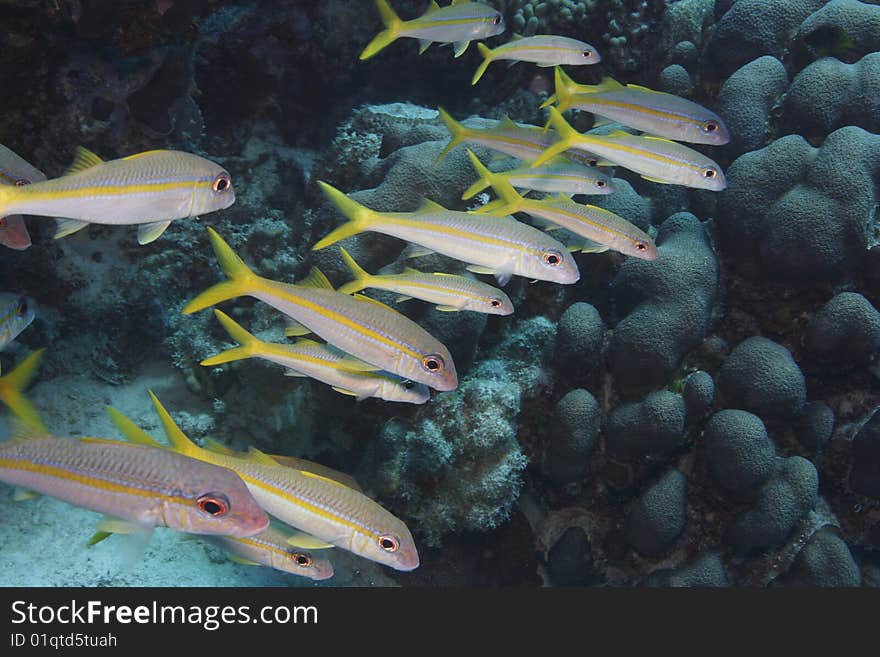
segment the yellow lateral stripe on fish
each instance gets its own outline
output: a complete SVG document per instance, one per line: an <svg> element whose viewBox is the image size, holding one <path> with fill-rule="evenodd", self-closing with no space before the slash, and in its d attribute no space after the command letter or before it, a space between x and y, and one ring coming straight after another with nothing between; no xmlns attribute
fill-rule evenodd
<svg viewBox="0 0 880 657"><path fill-rule="evenodd" d="M291 373L308 376L327 384L340 391L345 391L360 399L376 397L386 400L420 404L428 401L430 394L426 385L405 380L389 373L378 371L362 362L353 362L351 357L331 347L308 340L300 340L295 345L269 343L258 339L221 311L214 309L214 314L227 332L240 346L220 353L201 362L204 367L253 357L260 358L282 365Z"/></svg>
<svg viewBox="0 0 880 657"><path fill-rule="evenodd" d="M222 270L229 278L201 293L183 308L184 315L192 313L224 300L245 295L252 296L274 307L305 326L328 343L378 368L427 385L438 390L451 390L457 386L457 376L451 354L446 347L419 325L401 314L383 305L362 300L335 291L317 269L312 271L316 279L322 279L322 287L279 283L257 276L231 249L213 229L209 229L210 239Z"/></svg>
<svg viewBox="0 0 880 657"><path fill-rule="evenodd" d="M455 43L455 57L464 53L471 40L486 38L503 32L505 28L503 17L496 9L482 3L454 1L448 6L441 8L432 0L429 9L420 17L406 21L400 19L386 0L375 0L384 28L365 48L360 55L361 60L369 59L402 36L420 40L422 53L432 42Z"/></svg>
<svg viewBox="0 0 880 657"><path fill-rule="evenodd" d="M269 518L259 507L240 478L229 470L187 458L164 449L104 440L82 440L56 437L30 427L19 427L12 439L0 445L0 481L54 497L78 506L124 520L142 527L165 526L192 533L216 533L244 536L260 532L268 526Z"/></svg>
<svg viewBox="0 0 880 657"><path fill-rule="evenodd" d="M28 399L24 396L23 391L28 385L36 372L40 361L46 349L42 348L31 353L17 365L14 369L4 376L0 376L0 398L22 422L40 431L48 432L37 410Z"/></svg>
<svg viewBox="0 0 880 657"><path fill-rule="evenodd" d="M169 441L178 453L231 469L239 475L265 510L280 520L314 537L400 570L410 570L418 566L418 554L407 526L370 498L333 480L310 475L279 464L258 462L209 451L199 447L182 432L154 394L149 392Z"/></svg>
<svg viewBox="0 0 880 657"><path fill-rule="evenodd" d="M679 143L662 138L650 136L638 136L620 131L603 136L579 133L571 127L555 107L550 107L550 121L562 137L560 141L547 149L531 166L536 167L570 147L587 149L591 152L632 170L653 181L669 184L678 184L721 192L726 186L726 180L719 166L701 153Z"/></svg>
<svg viewBox="0 0 880 657"><path fill-rule="evenodd" d="M586 43L573 38L551 35L535 35L523 38L515 34L512 41L491 49L481 43L477 46L484 59L472 78L472 85L476 84L492 61L505 59L510 60L532 62L542 66L549 66L562 64L573 65L591 65L601 61L601 57L595 48Z"/></svg>
<svg viewBox="0 0 880 657"><path fill-rule="evenodd" d="M0 215L19 214L59 217L56 238L71 234L91 223L115 225L139 225L138 240L142 245L159 237L171 221L228 208L236 200L230 176L221 166L197 155L180 151L156 150L106 162L93 153L80 147L70 171L61 177L21 186L0 188Z"/></svg>
<svg viewBox="0 0 880 657"><path fill-rule="evenodd" d="M281 528L273 524L261 533L248 537L239 538L229 537L207 537L208 540L235 555L257 565L262 565L317 581L331 578L334 573L332 565L326 558L316 557L308 552L294 548L287 541L292 532Z"/></svg>
<svg viewBox="0 0 880 657"><path fill-rule="evenodd" d="M371 210L325 182L319 180L319 185L327 197L349 220L316 243L312 248L318 250L357 233L372 231L394 236L492 272L502 285L513 275L568 284L578 281L580 275L576 264L564 246L546 233L508 217L492 219L471 213L448 210L427 200L419 211L412 213L384 213Z"/></svg>
<svg viewBox="0 0 880 657"><path fill-rule="evenodd" d="M424 273L409 268L403 274L385 275L372 275L363 270L345 249L340 246L340 252L344 262L354 276L354 280L340 287L339 292L354 293L366 288L381 289L398 293L405 298L418 298L436 304L440 310L459 309L502 315L507 315L513 312L512 303L504 292L483 282L462 276L442 273Z"/></svg>

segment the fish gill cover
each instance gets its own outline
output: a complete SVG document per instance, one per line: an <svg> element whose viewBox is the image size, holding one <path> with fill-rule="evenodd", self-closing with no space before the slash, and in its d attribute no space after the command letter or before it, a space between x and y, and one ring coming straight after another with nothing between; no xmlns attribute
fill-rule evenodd
<svg viewBox="0 0 880 657"><path fill-rule="evenodd" d="M335 492L335 513L356 499L392 521L393 532L361 522L359 555L284 525L235 543L188 541L168 528L155 531L149 553L123 569L124 541L106 521L90 546L98 516L48 496L4 505L4 585L161 585L796 586L875 586L880 447L876 358L880 345L880 247L876 238L880 181L880 5L856 0L499 0L479 3L211 0L20 2L0 4L0 70L5 100L0 132L0 290L4 296L0 390L19 412L39 416L54 435L153 441L163 423L250 472L280 473L298 510L309 501L290 483L304 481ZM505 313L475 311L463 296L495 290ZM654 258L620 247L620 234L637 236ZM397 570L375 556L404 550L410 560ZM169 406L161 423L149 402L148 387ZM47 348L37 373L29 356Z"/></svg>

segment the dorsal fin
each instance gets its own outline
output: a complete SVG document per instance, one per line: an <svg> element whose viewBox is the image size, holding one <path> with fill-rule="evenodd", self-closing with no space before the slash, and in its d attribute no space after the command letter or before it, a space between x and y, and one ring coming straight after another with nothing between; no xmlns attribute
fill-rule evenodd
<svg viewBox="0 0 880 657"><path fill-rule="evenodd" d="M503 115L500 120L499 127L508 128L519 128L514 121L507 115Z"/></svg>
<svg viewBox="0 0 880 657"><path fill-rule="evenodd" d="M122 433L126 440L133 443L155 447L165 447L153 438L131 420L119 411L111 406L107 406L106 410L116 428Z"/></svg>
<svg viewBox="0 0 880 657"><path fill-rule="evenodd" d="M296 285L302 287L308 287L333 290L334 288L330 282L320 269L313 267L305 278Z"/></svg>
<svg viewBox="0 0 880 657"><path fill-rule="evenodd" d="M435 0L431 0L428 8L422 16L427 16L439 10L440 8L439 4Z"/></svg>
<svg viewBox="0 0 880 657"><path fill-rule="evenodd" d="M668 95L663 92L651 89L643 86L631 84L627 84L625 88L637 90L649 93Z"/></svg>
<svg viewBox="0 0 880 657"><path fill-rule="evenodd" d="M603 137L601 136L608 137L633 137L632 133L626 132L627 131L617 129L610 132L605 135L594 135L597 137Z"/></svg>
<svg viewBox="0 0 880 657"><path fill-rule="evenodd" d="M308 338L300 338L294 341L293 346L300 347L317 347L324 346L323 344L315 340Z"/></svg>
<svg viewBox="0 0 880 657"><path fill-rule="evenodd" d="M207 450L215 453L227 455L228 456L241 457L242 455L229 447L212 438L205 438L203 441L203 447Z"/></svg>
<svg viewBox="0 0 880 657"><path fill-rule="evenodd" d="M268 465L278 466L279 464L273 458L254 447L250 446L247 453L247 459L252 462Z"/></svg>
<svg viewBox="0 0 880 657"><path fill-rule="evenodd" d="M414 268L410 267L406 266L401 273L403 274L410 275L420 274L424 273Z"/></svg>
<svg viewBox="0 0 880 657"><path fill-rule="evenodd" d="M198 453L200 449L179 427L152 391L148 390L150 396L164 429L167 438L172 445L172 449L182 454L191 456Z"/></svg>
<svg viewBox="0 0 880 657"><path fill-rule="evenodd" d="M24 420L14 417L11 422L11 428L10 437L7 442L20 442L43 438L49 436L49 432L44 427L35 425Z"/></svg>
<svg viewBox="0 0 880 657"><path fill-rule="evenodd" d="M313 472L305 470L299 470L300 473L305 476L308 477L329 482L337 486L348 488L344 484L336 480Z"/></svg>
<svg viewBox="0 0 880 657"><path fill-rule="evenodd" d="M397 311L391 308L387 305L381 302L374 299L361 294L356 294L352 296L359 301L366 302L376 305L396 313Z"/></svg>
<svg viewBox="0 0 880 657"><path fill-rule="evenodd" d="M103 163L103 160L96 154L82 146L78 146L76 150L73 162L66 171L64 175L68 175L89 169Z"/></svg>
<svg viewBox="0 0 880 657"><path fill-rule="evenodd" d="M423 198L417 212L431 212L446 211L446 208L439 204L427 198Z"/></svg>
<svg viewBox="0 0 880 657"><path fill-rule="evenodd" d="M158 148L153 150L147 151L135 154L123 158L121 159L126 161L139 159L145 156L161 152Z"/></svg>

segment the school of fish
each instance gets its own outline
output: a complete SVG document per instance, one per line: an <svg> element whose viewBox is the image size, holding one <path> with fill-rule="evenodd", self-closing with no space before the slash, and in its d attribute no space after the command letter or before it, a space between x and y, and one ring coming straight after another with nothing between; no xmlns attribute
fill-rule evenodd
<svg viewBox="0 0 880 657"><path fill-rule="evenodd" d="M603 167L623 167L651 181L720 192L727 185L722 169L706 155L679 142L721 146L731 139L721 118L692 101L605 77L598 85L578 85L560 66L594 65L602 61L597 48L576 39L554 35L517 36L494 48L476 44L483 60L471 79L475 86L496 59L554 68L555 92L540 108L550 108L547 126L517 124L505 117L490 128L468 127L438 107L439 118L451 135L436 161L461 144L477 144L520 162L505 170L493 171L468 149L477 180L460 194L463 201L481 195L480 206L470 211L445 208L427 198L416 211L384 212L367 207L325 181L317 181L326 198L347 220L312 246L321 250L359 233L374 232L408 241L413 256L436 252L459 261L473 274L493 276L502 287L514 276L567 285L581 279L574 253L616 253L653 261L661 256L650 235L621 216L572 197L615 193L614 179ZM331 578L334 567L321 551L336 547L403 572L417 568L420 560L413 536L406 524L365 494L350 476L295 457L235 451L210 438L200 447L185 435L154 393L149 393L169 443L158 442L112 406L106 410L125 440L54 436L24 393L45 350L33 351L0 379L0 398L15 416L13 437L0 446L0 480L15 487L17 500L45 494L104 515L90 544L122 532L147 536L157 526L204 537L225 549L239 563L262 565L314 580ZM401 312L363 294L369 288L394 293L396 304L417 299L442 312L475 312L509 317L516 311L508 294L475 276L410 268L370 274L341 245L338 250L353 279L336 289L317 267L295 283L264 279L212 228L206 229L224 279L188 301L182 312L188 315L241 296L253 297L284 315L293 343L264 342L216 307L213 315L237 345L200 361L205 367L256 358L281 366L288 377L308 377L354 399L426 404L432 393L455 390L459 379L449 348ZM226 209L236 201L232 177L223 166L195 154L169 150L153 150L107 161L81 146L64 175L50 179L11 150L0 145L0 245L21 251L32 246L23 215L53 218L59 239L93 224L138 226L139 244L155 242L172 222ZM363 50L359 59L368 60L402 37L418 40L420 54L433 43L452 44L456 59L474 42L504 33L504 15L484 3L455 0L443 8L433 0L422 17L402 21L387 0L375 0L384 28ZM35 320L34 303L26 295L0 294L0 352ZM596 128L613 121L620 126L613 131L577 132L562 115L571 108L594 114ZM550 234L559 228L576 238L564 243ZM482 192L491 187L498 199L489 202Z"/></svg>

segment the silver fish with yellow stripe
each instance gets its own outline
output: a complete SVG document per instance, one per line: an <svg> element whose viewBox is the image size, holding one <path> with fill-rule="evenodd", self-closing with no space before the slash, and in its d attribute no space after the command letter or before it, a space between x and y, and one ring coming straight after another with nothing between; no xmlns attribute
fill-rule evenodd
<svg viewBox="0 0 880 657"><path fill-rule="evenodd" d="M224 313L215 308L214 313L227 332L240 346L223 352L201 361L201 365L210 366L250 358L261 358L285 367L287 376L308 376L329 385L338 392L356 397L358 401L371 397L379 398L388 401L422 404L429 400L430 394L426 385L403 379L388 372L364 370L364 363L326 345L312 340L300 339L294 345L269 343L258 339Z"/></svg>
<svg viewBox="0 0 880 657"><path fill-rule="evenodd" d="M517 125L506 115L492 127L484 129L470 128L458 122L442 108L438 108L439 116L451 134L451 139L435 160L439 163L448 152L460 144L465 143L478 144L516 158L528 163L533 162L548 148L558 143L560 138L556 131L529 125ZM559 153L561 161L572 161L588 166L595 166L598 161L596 156L576 150L562 149Z"/></svg>
<svg viewBox="0 0 880 657"><path fill-rule="evenodd" d="M596 206L579 204L564 196L541 199L530 199L520 196L504 178L489 171L469 149L468 154L479 175L493 186L500 199L484 206L477 213L505 215L517 212L525 212L585 238L587 242L577 248L583 252L598 253L611 249L640 259L653 260L659 258L659 253L651 237L619 215Z"/></svg>
<svg viewBox="0 0 880 657"><path fill-rule="evenodd" d="M0 445L0 481L40 494L49 495L74 505L117 518L134 527L148 530L155 526L163 526L190 533L247 536L260 532L268 526L269 519L255 501L239 477L229 470L182 456L162 449L113 441L61 438L22 424L11 439Z"/></svg>
<svg viewBox="0 0 880 657"><path fill-rule="evenodd" d="M358 203L327 183L319 181L319 185L327 197L350 221L318 241L312 248L318 250L352 235L365 231L373 231L400 238L430 250L471 264L466 268L477 273L493 274L502 286L514 275L566 284L574 283L581 277L576 264L565 246L545 233L511 218L490 218L471 213L448 210L437 204L426 200L417 212L377 212Z"/></svg>
<svg viewBox="0 0 880 657"><path fill-rule="evenodd" d="M276 524L270 524L269 528L258 534L252 536L239 538L228 536L214 536L202 538L228 551L236 563L247 565L261 565L316 581L330 579L334 573L333 566L328 559L316 556L310 552L291 544L291 540L296 540L297 532L281 527Z"/></svg>
<svg viewBox="0 0 880 657"><path fill-rule="evenodd" d="M546 150L532 165L536 167L550 160L569 148L583 149L601 157L606 161L619 165L638 173L647 180L665 184L675 184L714 191L720 191L726 188L726 179L719 165L703 154L688 147L664 138L649 136L637 136L619 130L607 135L581 134L569 125L555 107L550 107L551 122L561 137L560 141Z"/></svg>
<svg viewBox="0 0 880 657"><path fill-rule="evenodd" d="M473 75L472 85L476 84L485 72L490 63L497 60L512 60L511 64L521 61L534 63L541 67L547 67L564 64L569 65L591 65L601 62L601 56L594 47L582 41L568 37L552 35L537 35L526 37L514 34L511 41L492 49L481 43L477 46L484 60Z"/></svg>
<svg viewBox="0 0 880 657"><path fill-rule="evenodd" d="M497 288L472 278L448 273L424 273L408 267L402 274L380 275L372 275L361 268L345 249L340 247L342 257L355 279L339 287L338 291L350 294L369 288L379 289L398 293L397 302L404 301L415 298L436 304L438 310L449 312L467 310L497 315L509 315L513 313L513 304L505 293Z"/></svg>
<svg viewBox="0 0 880 657"><path fill-rule="evenodd" d="M35 312L33 302L25 296L11 295L0 295L0 352L10 343L26 328L31 324L35 317Z"/></svg>
<svg viewBox="0 0 880 657"><path fill-rule="evenodd" d="M455 0L448 6L441 8L435 1L431 0L428 10L418 18L406 21L400 19L386 0L376 0L376 4L385 29L376 36L366 47L360 55L361 60L369 59L399 38L406 37L419 39L421 55L433 42L453 43L455 57L461 56L466 50L471 40L483 39L502 33L505 28L503 16L499 11L483 3Z"/></svg>
<svg viewBox="0 0 880 657"><path fill-rule="evenodd" d="M458 380L452 357L446 347L416 323L385 305L365 297L353 297L336 291L320 271L314 268L309 277L298 284L287 284L263 278L254 273L232 250L213 229L207 229L221 269L230 278L201 293L184 307L183 314L190 314L225 300L241 296L252 296L274 307L335 347L382 370L391 372L403 378L423 383L437 390L451 390L457 387Z"/></svg>
<svg viewBox="0 0 880 657"><path fill-rule="evenodd" d="M21 186L46 180L46 176L44 174L7 147L0 145L0 185ZM24 250L31 246L31 240L22 216L18 215L0 216L0 244L15 250Z"/></svg>
<svg viewBox="0 0 880 657"><path fill-rule="evenodd" d="M613 193L616 189L612 178L598 168L572 163L561 162L547 164L536 168L522 167L494 174L504 179L515 188L548 193L564 194L569 196L576 195L604 195ZM462 194L462 199L469 199L491 185L487 178L481 177Z"/></svg>
<svg viewBox="0 0 880 657"><path fill-rule="evenodd" d="M555 70L555 93L541 107L545 107L555 102L560 113L570 109L580 109L650 134L670 139L694 143L717 145L727 144L730 139L729 132L721 117L697 103L675 95L631 84L623 85L607 76L597 85L582 85L573 81L560 67Z"/></svg>
<svg viewBox="0 0 880 657"><path fill-rule="evenodd" d="M203 449L191 441L179 428L152 391L151 396L172 449L181 454L232 470L239 475L264 510L281 521L298 529L314 538L399 570L412 570L419 566L418 553L410 532L405 524L369 497L328 478L283 466L270 457L253 450L251 458L239 458ZM130 421L116 425L128 436L132 432ZM135 433L134 440L140 439Z"/></svg>
<svg viewBox="0 0 880 657"><path fill-rule="evenodd" d="M159 237L173 220L195 216L227 208L235 202L235 195L229 173L217 164L194 154L178 151L154 150L107 162L81 146L70 169L62 177L17 187L0 187L0 216L23 214L59 217L55 238L64 237L93 223L113 225L138 225L138 240L141 245L151 242Z"/></svg>

